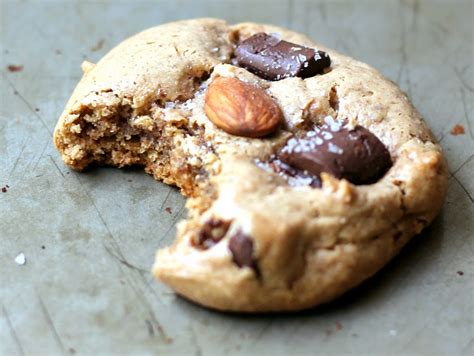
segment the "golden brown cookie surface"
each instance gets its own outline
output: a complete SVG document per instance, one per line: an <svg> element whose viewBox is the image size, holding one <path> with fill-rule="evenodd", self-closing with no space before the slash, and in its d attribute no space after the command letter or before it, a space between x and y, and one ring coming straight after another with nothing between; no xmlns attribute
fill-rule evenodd
<svg viewBox="0 0 474 356"><path fill-rule="evenodd" d="M257 311L297 310L313 306L330 300L369 277L391 259L409 239L432 221L443 203L447 181L447 171L441 151L426 125L400 89L372 68L311 41L305 36L276 27L249 23L230 26L219 20L202 19L171 23L147 30L123 42L96 64L84 66L85 75L74 92L56 128L55 143L67 164L80 170L93 163L121 166L136 164L166 183L178 185L188 197L189 219L179 223L178 236L173 246L158 252L153 273L181 295L201 304L224 310ZM281 112L281 122L266 136L254 138L230 134L210 121L205 111L207 88L217 77L234 78L273 99ZM329 69L309 77L291 76L272 81L235 61L235 46L257 33L275 34L283 40L327 53L332 61ZM323 126L337 125L335 131L325 130L332 136L361 127L383 144L390 157L390 167L382 166L379 173L360 181L347 174L338 176L340 166L325 164L317 155L321 150L312 144L326 133L311 133ZM275 158L281 158L297 171L296 177L274 167ZM250 112L247 122L260 122L259 109L238 110L237 118ZM330 138L325 149L336 155L350 151L350 145L329 146ZM296 158L295 147L303 148L307 161L287 159L284 153L289 151ZM302 169L317 174L319 183L315 185L301 175ZM285 150L292 138L300 141L290 150ZM307 141L312 148L305 151Z"/></svg>

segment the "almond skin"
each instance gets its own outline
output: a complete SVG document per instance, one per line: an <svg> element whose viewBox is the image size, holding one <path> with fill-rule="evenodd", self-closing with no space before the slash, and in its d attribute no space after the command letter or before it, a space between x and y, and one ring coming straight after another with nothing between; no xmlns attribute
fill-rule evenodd
<svg viewBox="0 0 474 356"><path fill-rule="evenodd" d="M275 131L282 119L282 114L279 107L268 94L256 87L243 82L236 78L228 77L217 77L209 86L205 99L205 104L204 108L207 116L216 126L233 135L256 138L267 135Z"/></svg>

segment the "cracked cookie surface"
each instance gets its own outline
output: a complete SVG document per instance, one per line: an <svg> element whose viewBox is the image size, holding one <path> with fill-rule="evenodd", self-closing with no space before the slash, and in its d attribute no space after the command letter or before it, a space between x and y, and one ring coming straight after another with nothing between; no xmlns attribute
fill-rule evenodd
<svg viewBox="0 0 474 356"><path fill-rule="evenodd" d="M121 43L96 64L84 63L84 73L56 127L54 141L66 164L80 170L94 163L117 166L140 165L157 179L178 186L188 198L189 218L179 223L177 237L173 245L158 252L153 270L157 277L186 298L215 309L252 312L298 310L329 301L371 276L390 260L412 236L418 233L433 220L443 204L447 182L447 169L441 150L423 120L400 89L371 67L311 41L303 35L274 26L246 23L230 26L218 19L197 19L166 24L142 32ZM301 138L327 121L328 117L333 121L367 129L385 146L392 163L370 184L356 185L325 171L319 173L317 186L273 168L272 161L292 138ZM260 138L234 136L218 128L205 114L205 99L209 85L218 77L235 78L264 92L280 107L283 121L274 133ZM238 65L234 58L236 45L258 33L275 33L284 40L330 54L331 66L324 73L305 78L287 77L277 81L267 80Z"/></svg>

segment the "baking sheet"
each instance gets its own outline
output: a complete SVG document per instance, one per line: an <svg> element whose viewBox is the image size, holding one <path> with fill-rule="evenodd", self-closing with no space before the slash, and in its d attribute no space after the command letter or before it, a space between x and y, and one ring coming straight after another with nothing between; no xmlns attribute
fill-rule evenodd
<svg viewBox="0 0 474 356"><path fill-rule="evenodd" d="M84 354L99 353L215 355L222 354L370 354L435 353L473 354L474 350L473 219L474 174L473 113L473 1L263 1L249 0L185 1L0 1L1 33L0 184L0 218L0 354ZM84 58L94 62L124 38L150 26L177 19L207 16L224 18L230 22L249 21L273 23L301 31L335 49L362 60L378 68L406 91L443 145L451 172L447 202L441 215L427 231L413 240L394 261L367 283L332 304L299 314L251 316L221 314L190 304L153 279L149 271L157 248L172 243L175 223L186 214L184 200L176 189L157 182L140 170L96 169L83 173L72 172L62 162L52 144L52 130L70 94L81 75L80 64ZM449 131L458 123L466 129L463 135L453 136ZM19 71L8 70L9 65L23 65Z"/></svg>

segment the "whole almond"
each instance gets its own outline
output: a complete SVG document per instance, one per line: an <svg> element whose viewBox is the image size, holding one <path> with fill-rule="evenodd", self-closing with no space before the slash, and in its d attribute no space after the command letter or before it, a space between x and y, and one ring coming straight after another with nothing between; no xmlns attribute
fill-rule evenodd
<svg viewBox="0 0 474 356"><path fill-rule="evenodd" d="M271 97L262 90L254 86L243 82L237 78L217 77L209 86L205 99L205 112L208 117L216 126L233 135L248 137L261 137L271 133L276 130L282 118L281 110Z"/></svg>

